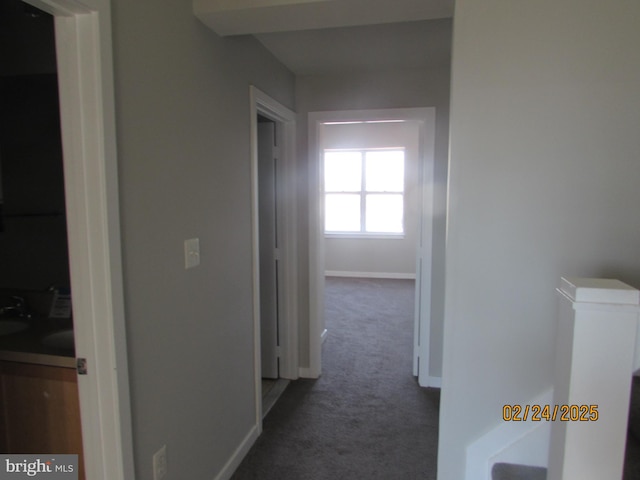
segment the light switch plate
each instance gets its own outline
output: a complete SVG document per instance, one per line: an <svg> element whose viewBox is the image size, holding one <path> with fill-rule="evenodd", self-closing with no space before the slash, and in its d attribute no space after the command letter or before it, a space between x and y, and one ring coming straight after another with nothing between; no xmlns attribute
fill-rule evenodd
<svg viewBox="0 0 640 480"><path fill-rule="evenodd" d="M184 241L185 261L185 269L193 268L200 264L200 257L199 238L189 239Z"/></svg>

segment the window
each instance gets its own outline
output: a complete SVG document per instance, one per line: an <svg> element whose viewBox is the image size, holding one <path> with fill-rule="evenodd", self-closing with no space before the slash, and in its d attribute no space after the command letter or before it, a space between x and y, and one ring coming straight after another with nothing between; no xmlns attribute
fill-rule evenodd
<svg viewBox="0 0 640 480"><path fill-rule="evenodd" d="M325 234L386 235L402 235L404 231L404 169L405 153L403 148L392 148L388 149L344 150L324 150L325 203Z"/></svg>

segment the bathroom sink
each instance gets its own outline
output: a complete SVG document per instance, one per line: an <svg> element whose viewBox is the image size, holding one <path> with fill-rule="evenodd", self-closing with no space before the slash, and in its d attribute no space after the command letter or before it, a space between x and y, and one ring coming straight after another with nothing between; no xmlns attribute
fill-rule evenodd
<svg viewBox="0 0 640 480"><path fill-rule="evenodd" d="M28 323L22 320L18 319L0 319L0 336L8 335L16 333L23 331L27 329L29 325Z"/></svg>
<svg viewBox="0 0 640 480"><path fill-rule="evenodd" d="M73 329L67 329L52 333L42 338L41 343L45 346L58 349L62 349L69 350L74 348L74 334Z"/></svg>

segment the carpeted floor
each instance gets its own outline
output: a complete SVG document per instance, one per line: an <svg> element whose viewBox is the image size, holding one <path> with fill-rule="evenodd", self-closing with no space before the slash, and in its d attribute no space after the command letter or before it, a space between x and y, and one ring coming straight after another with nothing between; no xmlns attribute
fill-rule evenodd
<svg viewBox="0 0 640 480"><path fill-rule="evenodd" d="M233 476L232 480L258 479L262 480L381 479L436 479L439 390L420 388L412 374L414 282L407 280L385 280L328 278L326 285L326 319L328 336L323 347L323 375L317 380L299 380L291 383L265 419L263 433Z"/></svg>

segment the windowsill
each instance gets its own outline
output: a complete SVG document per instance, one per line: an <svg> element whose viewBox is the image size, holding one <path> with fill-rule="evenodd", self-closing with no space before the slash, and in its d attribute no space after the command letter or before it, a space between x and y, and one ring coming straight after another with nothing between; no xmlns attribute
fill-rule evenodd
<svg viewBox="0 0 640 480"><path fill-rule="evenodd" d="M376 233L362 233L352 232L350 233L325 233L324 237L328 239L371 239L394 240L403 240L405 237L405 235L401 233L396 234Z"/></svg>

